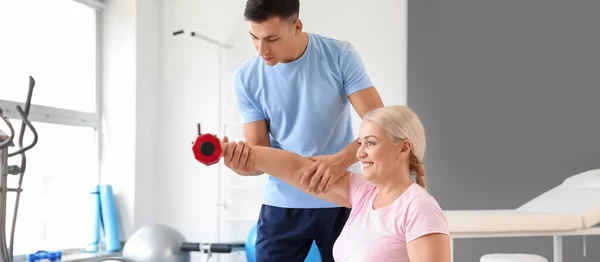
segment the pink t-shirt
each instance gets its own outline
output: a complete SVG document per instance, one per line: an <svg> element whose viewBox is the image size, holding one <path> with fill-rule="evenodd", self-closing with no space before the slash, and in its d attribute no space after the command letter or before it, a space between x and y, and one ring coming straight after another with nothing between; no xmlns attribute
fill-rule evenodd
<svg viewBox="0 0 600 262"><path fill-rule="evenodd" d="M413 184L397 199L391 205L374 210L372 204L378 188L358 174L351 174L349 196L352 207L351 213L344 227L333 248L333 254L336 262L355 261L378 261L376 262L387 261L409 262L406 243L429 233L443 233L449 235L447 221L437 201L421 187L417 184Z"/></svg>

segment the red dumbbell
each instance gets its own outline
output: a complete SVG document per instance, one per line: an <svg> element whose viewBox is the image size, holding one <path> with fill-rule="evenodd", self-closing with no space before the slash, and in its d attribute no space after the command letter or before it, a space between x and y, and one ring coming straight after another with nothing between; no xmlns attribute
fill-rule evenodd
<svg viewBox="0 0 600 262"><path fill-rule="evenodd" d="M219 162L222 152L219 139L213 135L209 134L205 134L197 137L192 147L192 149L195 159L201 163L208 166Z"/></svg>
<svg viewBox="0 0 600 262"><path fill-rule="evenodd" d="M192 146L193 153L196 160L208 166L219 162L222 153L222 149L220 145L220 140L216 136L209 134L201 134L200 125L201 124L197 124L197 128L198 136Z"/></svg>

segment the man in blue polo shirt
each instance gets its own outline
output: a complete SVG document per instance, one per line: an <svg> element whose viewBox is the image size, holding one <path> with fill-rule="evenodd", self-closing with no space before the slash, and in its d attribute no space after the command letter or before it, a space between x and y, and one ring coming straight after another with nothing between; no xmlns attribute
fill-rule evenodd
<svg viewBox="0 0 600 262"><path fill-rule="evenodd" d="M237 107L243 119L243 131L245 143L254 145L269 146L293 152L312 159L315 163L305 171L306 185L310 190L319 191L327 190L327 186L341 178L349 167L357 161L356 156L357 145L352 131L351 114L353 109L362 117L365 113L383 105L381 98L371 82L358 54L350 43L302 31L302 23L299 17L299 0L247 0L244 15L249 24L250 37L258 53L235 71L233 78L233 91ZM257 228L256 261L303 261L315 239L323 261L333 261L332 248L349 214L349 209L319 199L273 177L269 177L265 191ZM245 167L246 159L226 160L224 164L240 175L249 176L262 174Z"/></svg>

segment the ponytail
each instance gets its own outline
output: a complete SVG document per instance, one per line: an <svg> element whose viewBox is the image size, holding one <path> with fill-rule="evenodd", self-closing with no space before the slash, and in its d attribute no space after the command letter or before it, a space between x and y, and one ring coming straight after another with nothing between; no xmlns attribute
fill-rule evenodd
<svg viewBox="0 0 600 262"><path fill-rule="evenodd" d="M410 170L414 172L416 181L417 184L424 188L426 188L425 174L425 169L422 162L413 154L411 154L410 161Z"/></svg>

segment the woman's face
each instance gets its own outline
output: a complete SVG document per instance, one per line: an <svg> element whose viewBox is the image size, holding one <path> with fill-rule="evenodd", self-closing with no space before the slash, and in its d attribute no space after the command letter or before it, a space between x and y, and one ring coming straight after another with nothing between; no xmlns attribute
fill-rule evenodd
<svg viewBox="0 0 600 262"><path fill-rule="evenodd" d="M391 175L396 173L400 167L407 164L402 156L407 155L410 150L408 143L393 143L383 128L377 124L367 120L362 123L359 132L359 140L358 138L359 147L357 151L357 159L361 162L365 178L372 181L375 180L382 181L386 180L385 176ZM403 144L405 148L402 150Z"/></svg>
<svg viewBox="0 0 600 262"><path fill-rule="evenodd" d="M367 180L380 180L387 174L392 174L394 170L397 170L399 166L399 156L400 150L399 145L393 144L391 140L383 128L379 125L367 120L365 120L360 128L358 141L359 147L356 153L356 156L362 165L364 175Z"/></svg>

